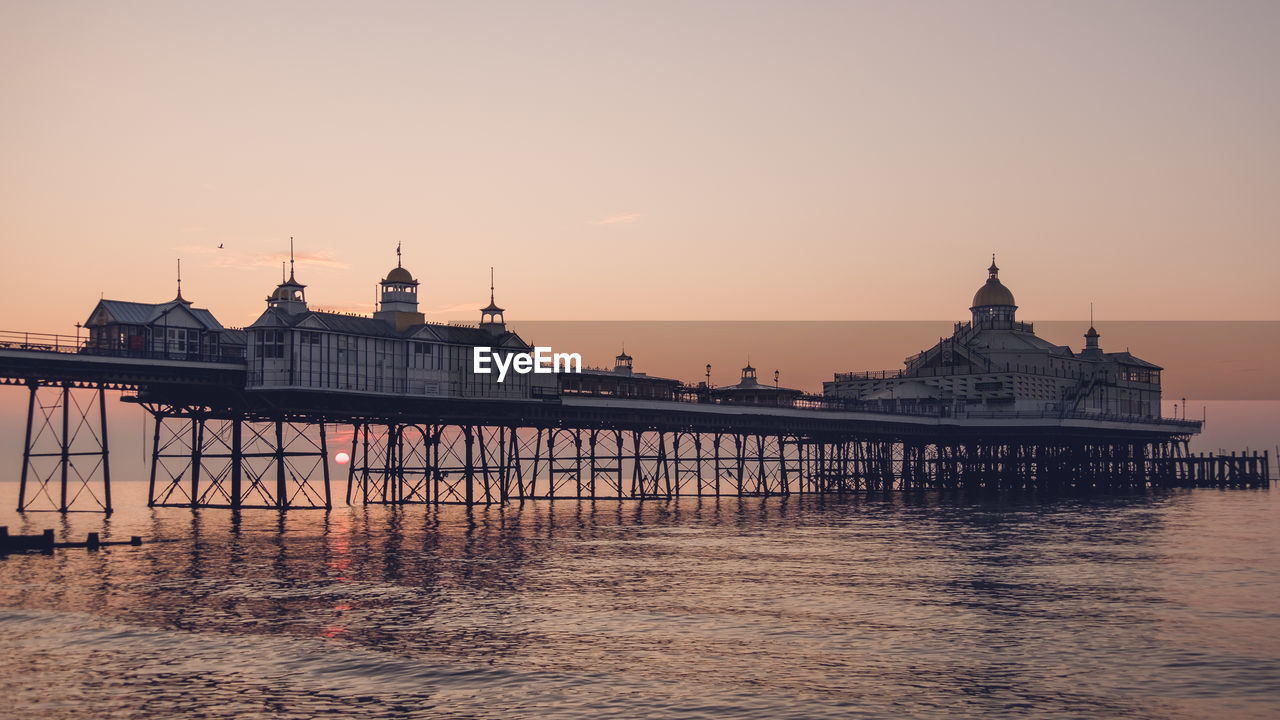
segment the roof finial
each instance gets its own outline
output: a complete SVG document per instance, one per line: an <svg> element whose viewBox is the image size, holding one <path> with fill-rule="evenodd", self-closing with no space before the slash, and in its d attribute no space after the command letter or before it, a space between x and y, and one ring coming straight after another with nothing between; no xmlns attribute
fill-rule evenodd
<svg viewBox="0 0 1280 720"><path fill-rule="evenodd" d="M1094 304L1091 300L1090 307L1090 327L1092 328L1094 325Z"/></svg>
<svg viewBox="0 0 1280 720"><path fill-rule="evenodd" d="M289 277L292 281L294 277L294 240L293 236L290 236L290 248L289 271Z"/></svg>
<svg viewBox="0 0 1280 720"><path fill-rule="evenodd" d="M402 267L401 260L401 242L398 241L397 246L396 252L397 256L397 267Z"/></svg>
<svg viewBox="0 0 1280 720"><path fill-rule="evenodd" d="M183 299L181 293L181 258L177 258L177 295L176 299L180 301Z"/></svg>
<svg viewBox="0 0 1280 720"><path fill-rule="evenodd" d="M491 305L495 304L494 303L494 269L492 265L490 269L491 271Z"/></svg>

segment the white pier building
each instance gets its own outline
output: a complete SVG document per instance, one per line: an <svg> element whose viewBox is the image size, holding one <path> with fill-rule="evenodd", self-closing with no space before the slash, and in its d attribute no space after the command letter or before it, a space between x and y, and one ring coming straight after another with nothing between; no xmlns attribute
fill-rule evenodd
<svg viewBox="0 0 1280 720"><path fill-rule="evenodd" d="M902 371L837 373L832 381L824 383L824 395L833 398L879 403L887 409L948 410L955 415L1022 413L1031 414L1073 413L1138 417L1160 417L1160 367L1126 352L1104 352L1099 344L1100 334L1091 324L1084 336L1085 346L1079 353L1036 336L1032 323L1016 321L1017 306L1012 292L1000 281L994 257L985 283L978 289L972 301L970 322L957 323L952 334L927 350L907 358Z"/></svg>
<svg viewBox="0 0 1280 720"><path fill-rule="evenodd" d="M472 373L473 347L489 347L500 354L529 352L533 349L505 324L503 310L494 303L492 282L490 304L482 310L478 326L429 322L418 308L420 283L401 265L397 248L398 263L381 282L381 302L372 317L311 310L307 304L304 287L292 273L267 298L268 309L247 329L247 386L249 390L280 389L389 394L399 396L517 399L556 394L556 375L508 373L500 383L497 374Z"/></svg>

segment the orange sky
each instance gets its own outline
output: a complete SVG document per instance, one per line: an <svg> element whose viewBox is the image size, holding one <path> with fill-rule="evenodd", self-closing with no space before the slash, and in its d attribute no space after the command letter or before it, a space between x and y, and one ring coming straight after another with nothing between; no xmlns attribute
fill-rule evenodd
<svg viewBox="0 0 1280 720"><path fill-rule="evenodd" d="M494 264L508 319L961 319L994 251L1027 320L1083 318L1091 300L1107 319L1276 319L1280 304L1280 99L1273 73L1280 64L1280 4L1172 2L724 3L289 3L61 2L0 5L0 230L8 272L0 290L0 328L72 333L99 296L160 302L173 296L174 258L184 257L184 294L231 326L253 321L278 278L278 261L295 235L312 306L366 311L401 241L430 319L472 318L486 299L488 266Z"/></svg>

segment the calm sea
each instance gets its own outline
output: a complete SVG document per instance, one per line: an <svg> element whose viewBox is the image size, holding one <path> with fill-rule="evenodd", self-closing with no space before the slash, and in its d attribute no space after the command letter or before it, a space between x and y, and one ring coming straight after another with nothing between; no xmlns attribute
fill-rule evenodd
<svg viewBox="0 0 1280 720"><path fill-rule="evenodd" d="M144 485L119 483L115 516L0 513L13 532L52 528L71 540L95 529L117 539L135 534L168 541L92 552L78 549L0 557L0 715L17 718L310 718L827 718L1078 717L1123 718L1280 717L1280 503L1270 491L1195 491L1090 499L938 495L529 504L481 509L344 507L330 513L146 510ZM17 486L3 484L4 508L12 508Z"/></svg>

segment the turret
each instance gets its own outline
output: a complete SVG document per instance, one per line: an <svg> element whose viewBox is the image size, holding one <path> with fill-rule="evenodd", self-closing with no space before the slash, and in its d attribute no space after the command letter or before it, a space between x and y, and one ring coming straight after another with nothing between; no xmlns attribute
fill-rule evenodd
<svg viewBox="0 0 1280 720"><path fill-rule="evenodd" d="M267 299L269 308L279 309L289 314L296 314L308 311L305 296L305 286L296 281L294 273L293 238L290 237L290 254L288 276L286 280L284 276L284 266L282 262L282 282Z"/></svg>
<svg viewBox="0 0 1280 720"><path fill-rule="evenodd" d="M629 375L633 374L633 358L625 352L624 346L621 353L615 357L615 365L613 371L615 374Z"/></svg>
<svg viewBox="0 0 1280 720"><path fill-rule="evenodd" d="M489 305L481 309L482 316L479 326L481 329L486 330L492 334L498 335L506 332L503 308L497 306L494 297L493 269L491 266L491 293Z"/></svg>
<svg viewBox="0 0 1280 720"><path fill-rule="evenodd" d="M1104 356L1100 347L1099 342L1100 335L1093 325L1093 312L1091 303L1091 313L1090 326L1084 336L1086 342L1085 347L1081 353L1081 357L1100 359Z"/></svg>
<svg viewBox="0 0 1280 720"><path fill-rule="evenodd" d="M988 280L976 291L971 307L973 326L992 326L996 324L1010 323L1014 321L1017 307L1012 293L998 278L999 270L992 254L992 263L988 270Z"/></svg>
<svg viewBox="0 0 1280 720"><path fill-rule="evenodd" d="M381 294L379 307L374 314L375 319L380 319L394 326L398 332L413 325L425 323L425 317L418 309L418 301L417 290L420 283L402 266L401 247L397 244L397 264L380 283L381 287Z"/></svg>

